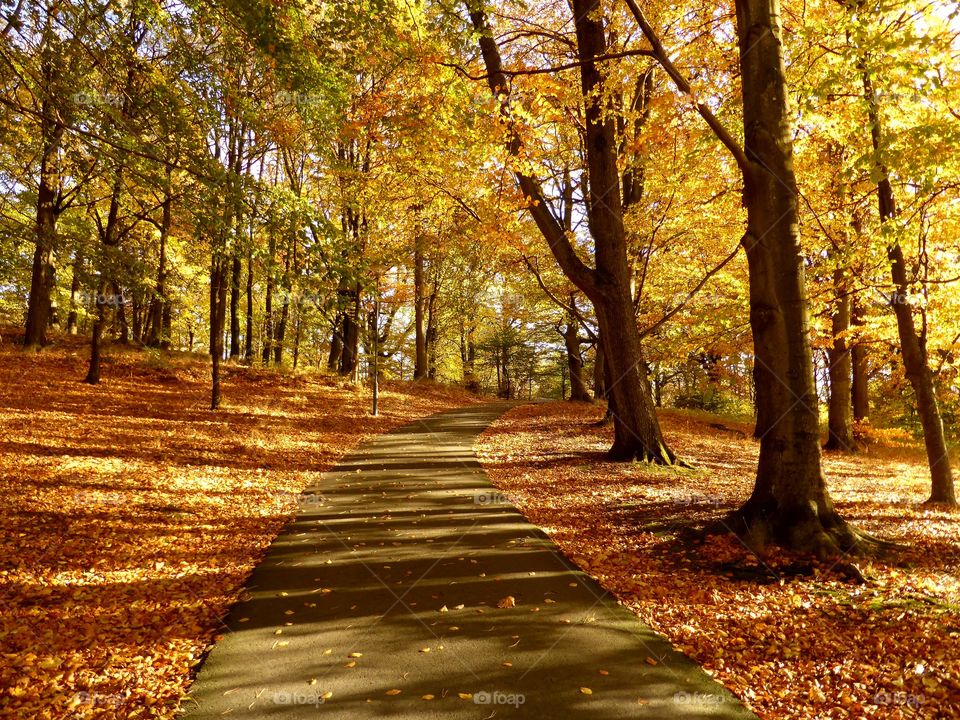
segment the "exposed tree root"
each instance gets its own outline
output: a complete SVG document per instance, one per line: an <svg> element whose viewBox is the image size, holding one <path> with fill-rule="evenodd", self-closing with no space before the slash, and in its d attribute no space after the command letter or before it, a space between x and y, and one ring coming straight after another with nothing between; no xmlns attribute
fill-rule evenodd
<svg viewBox="0 0 960 720"><path fill-rule="evenodd" d="M749 503L706 527L702 532L703 536L732 533L741 539L747 547L759 555L763 555L770 546L774 545L793 552L813 555L821 560L849 557L877 556L886 551L901 548L897 543L877 538L850 525L833 510L819 514L815 508L787 510L776 508L762 507ZM852 566L849 573L859 577L859 570Z"/></svg>

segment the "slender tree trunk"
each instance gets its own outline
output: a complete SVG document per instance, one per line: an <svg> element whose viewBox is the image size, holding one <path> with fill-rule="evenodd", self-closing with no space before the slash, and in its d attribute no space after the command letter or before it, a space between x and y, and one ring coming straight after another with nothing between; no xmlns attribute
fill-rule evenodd
<svg viewBox="0 0 960 720"><path fill-rule="evenodd" d="M76 335L78 330L78 294L81 288L82 258L78 250L74 256L72 268L70 303L70 308L67 320L67 331L69 335Z"/></svg>
<svg viewBox="0 0 960 720"><path fill-rule="evenodd" d="M241 354L240 333L240 287L242 271L242 265L239 248L235 247L231 261L230 304L230 348L229 355L231 359L239 358Z"/></svg>
<svg viewBox="0 0 960 720"><path fill-rule="evenodd" d="M167 244L172 223L172 167L168 166L166 172L164 195L161 211L161 219L159 243L159 253L156 286L150 309L151 316L150 329L146 344L151 347L164 347L165 343L169 344L169 336L164 325L164 314L169 301L167 297L166 279L167 273Z"/></svg>
<svg viewBox="0 0 960 720"><path fill-rule="evenodd" d="M606 365L602 342L598 340L594 349L594 363L593 372L594 394L593 393L594 400L605 400L607 395L606 390Z"/></svg>
<svg viewBox="0 0 960 720"><path fill-rule="evenodd" d="M852 374L852 391L853 419L857 422L869 421L869 380L868 353L866 344L862 337L858 337L856 341L851 348ZM865 313L862 303L856 294L852 299L852 309L851 324L856 329L865 325Z"/></svg>
<svg viewBox="0 0 960 720"><path fill-rule="evenodd" d="M928 360L925 332L918 334L910 301L910 286L904 254L898 239L894 239L887 249L894 290L891 302L896 320L905 374L914 391L917 409L923 431L926 452L931 475L931 495L927 502L957 505L950 458L946 442L944 428ZM862 79L865 99L867 106L877 173L877 195L881 225L896 217L897 210L888 169L881 160L882 128L878 102L869 73L863 68Z"/></svg>
<svg viewBox="0 0 960 720"><path fill-rule="evenodd" d="M330 349L327 362L327 366L330 371L337 371L339 370L343 347L342 331L344 322L344 312L338 312L335 317L331 328Z"/></svg>
<svg viewBox="0 0 960 720"><path fill-rule="evenodd" d="M264 322L264 342L262 352L262 365L269 365L272 356L273 322L273 311L272 307L274 284L274 262L276 250L275 236L272 229L269 233L267 262L266 267L266 280Z"/></svg>
<svg viewBox="0 0 960 720"><path fill-rule="evenodd" d="M293 348L293 370L297 369L300 350L301 332L302 323L299 311L296 316L295 327L295 332Z"/></svg>
<svg viewBox="0 0 960 720"><path fill-rule="evenodd" d="M566 354L566 361L571 387L570 402L590 402L591 398L583 377L583 369L584 365L580 353L579 325L572 311L568 316L563 335ZM570 299L572 304L574 298L572 293Z"/></svg>
<svg viewBox="0 0 960 720"><path fill-rule="evenodd" d="M426 321L426 280L424 248L424 237L422 229L418 224L414 240L414 307L415 347L414 382L423 379L428 376L428 363Z"/></svg>
<svg viewBox="0 0 960 720"><path fill-rule="evenodd" d="M849 345L847 337L850 329L851 301L843 268L837 268L834 272L835 299L832 314L832 345L828 350L830 393L828 412L828 437L825 448L849 452L855 450L852 425L851 380L852 365Z"/></svg>
<svg viewBox="0 0 960 720"><path fill-rule="evenodd" d="M211 409L216 410L220 407L222 398L221 389L221 362L224 350L224 323L226 316L227 266L226 259L215 255L211 263L210 286L210 341L209 350L211 358Z"/></svg>
<svg viewBox="0 0 960 720"><path fill-rule="evenodd" d="M245 318L244 359L247 364L251 364L253 359L253 325L254 321L253 294L253 288L254 284L252 243L247 252L246 304L246 311Z"/></svg>

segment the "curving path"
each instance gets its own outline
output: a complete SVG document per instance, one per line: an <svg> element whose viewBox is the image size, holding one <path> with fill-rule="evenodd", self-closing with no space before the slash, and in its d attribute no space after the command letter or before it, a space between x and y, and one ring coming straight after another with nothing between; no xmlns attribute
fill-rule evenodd
<svg viewBox="0 0 960 720"><path fill-rule="evenodd" d="M445 412L375 438L360 447L303 496L301 512L278 537L251 576L244 598L232 609L224 635L208 655L183 706L187 718L417 718L472 719L755 718L735 698L560 555L554 545L493 488L472 452L473 438L510 406L500 403Z"/></svg>

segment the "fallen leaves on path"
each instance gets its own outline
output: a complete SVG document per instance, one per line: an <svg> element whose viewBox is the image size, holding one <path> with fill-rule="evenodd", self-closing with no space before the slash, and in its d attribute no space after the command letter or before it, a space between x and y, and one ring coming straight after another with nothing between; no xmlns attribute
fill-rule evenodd
<svg viewBox="0 0 960 720"><path fill-rule="evenodd" d="M321 482L323 471L363 439L436 411L472 402L470 396L427 383L414 390L386 383L382 389L380 418L368 416L369 393L331 378L225 367L223 411L208 411L208 364L195 356L162 357L111 348L99 387L82 384L87 348L69 339L65 346L30 355L10 345L0 346L0 486L5 505L0 522L0 715L12 718L172 718L197 662L223 627L220 622L267 545L302 503L322 502L319 496L299 496L302 488Z"/></svg>
<svg viewBox="0 0 960 720"><path fill-rule="evenodd" d="M602 411L586 404L554 403L515 408L489 428L477 442L482 461L496 486L514 499L529 520L545 529L568 556L615 594L646 622L712 673L764 719L939 719L960 717L960 513L920 505L929 493L929 476L917 443L876 441L865 455L826 454L825 464L830 490L842 515L864 531L906 544L904 549L884 559L857 562L867 584L853 584L840 565L824 565L776 551L757 559L733 536L719 536L691 548L677 543L685 529L716 519L745 501L753 487L757 443L709 423L717 419L664 410L661 416L667 438L682 457L698 466L696 470L675 470L639 464L613 464L602 460L613 431L597 425ZM736 427L749 438L752 427Z"/></svg>

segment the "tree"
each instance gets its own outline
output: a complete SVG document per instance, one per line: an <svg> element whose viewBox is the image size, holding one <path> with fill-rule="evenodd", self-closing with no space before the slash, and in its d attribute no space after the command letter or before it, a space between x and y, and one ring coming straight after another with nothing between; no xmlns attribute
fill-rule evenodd
<svg viewBox="0 0 960 720"><path fill-rule="evenodd" d="M519 167L514 172L519 188L529 202L529 212L563 272L592 301L598 318L605 359L612 376L607 388L613 413L615 439L607 456L616 460L641 460L673 465L677 458L667 446L655 414L634 312L625 234L614 122L603 110L604 80L595 60L606 53L606 41L599 13L599 1L578 1L572 4L585 117L585 140L589 194L587 210L596 266L588 267L550 209L540 183ZM476 32L487 75L487 82L494 96L501 99L500 112L508 129L508 149L511 156L519 158L524 144L517 130L501 56L481 3L468 3L469 16Z"/></svg>

